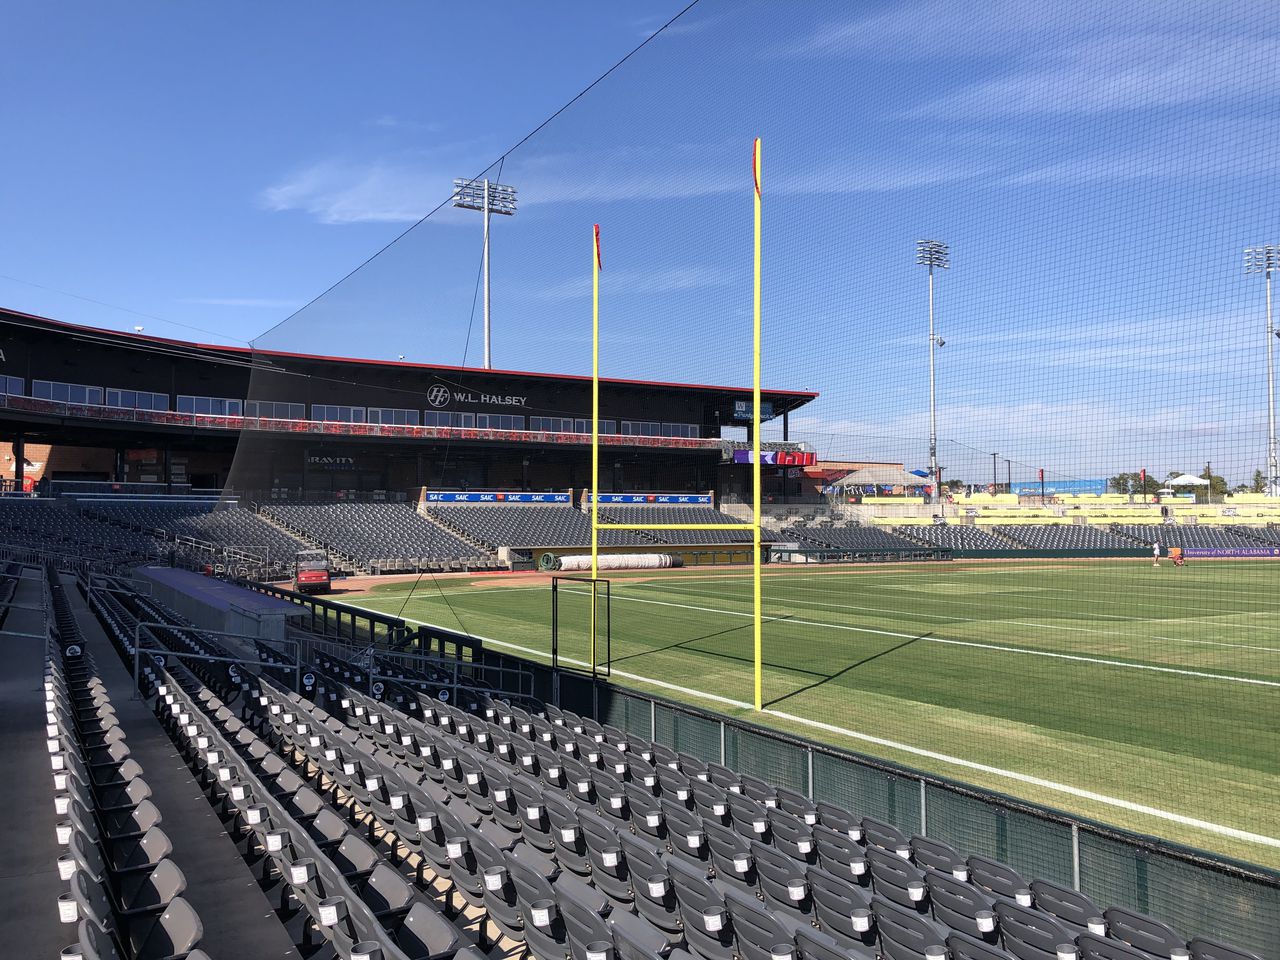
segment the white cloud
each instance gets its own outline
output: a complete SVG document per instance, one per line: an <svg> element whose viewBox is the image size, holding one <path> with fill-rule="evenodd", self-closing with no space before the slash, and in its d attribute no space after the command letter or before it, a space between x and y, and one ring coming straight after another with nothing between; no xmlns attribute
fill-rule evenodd
<svg viewBox="0 0 1280 960"><path fill-rule="evenodd" d="M741 192L743 184L742 163L731 166L722 147L685 144L650 150L583 151L510 157L505 163L501 178L518 186L521 207L579 203L652 202L676 201ZM433 211L432 222L463 222L447 206L457 172L477 169L477 162L446 162L434 156L360 160L326 159L312 163L264 190L259 197L262 206L274 212L303 212L328 225L368 222L414 223ZM767 184L772 195L884 192L942 185L983 177L999 169L984 165L899 162L876 157L854 158L825 170L780 176Z"/></svg>
<svg viewBox="0 0 1280 960"><path fill-rule="evenodd" d="M611 293L648 294L667 293L721 286L731 281L725 270L703 266L691 266L654 271L620 270L604 271L601 282ZM591 295L591 280L585 277L572 279L532 291L528 299L547 302L581 301Z"/></svg>
<svg viewBox="0 0 1280 960"><path fill-rule="evenodd" d="M298 211L308 213L323 224L342 224L364 222L415 222L448 197L452 178L437 172L411 168L392 162L352 163L329 160L313 164L263 191L260 202L273 212Z"/></svg>
<svg viewBox="0 0 1280 960"><path fill-rule="evenodd" d="M1250 100L1272 94L1280 85L1280 41L1270 38L1156 32L1103 37L1085 37L1066 47L1046 50L1037 62L1020 64L1013 72L967 86L905 112L906 119L941 115L949 118L1057 114L1090 114L1176 106L1214 100Z"/></svg>
<svg viewBox="0 0 1280 960"><path fill-rule="evenodd" d="M411 119L399 117L391 114L382 114L368 121L369 125L385 129L432 133L440 132L443 128L443 124L436 122Z"/></svg>

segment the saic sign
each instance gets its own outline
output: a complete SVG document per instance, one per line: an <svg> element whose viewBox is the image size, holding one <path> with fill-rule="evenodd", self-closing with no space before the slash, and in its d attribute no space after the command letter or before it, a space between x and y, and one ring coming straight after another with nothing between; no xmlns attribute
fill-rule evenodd
<svg viewBox="0 0 1280 960"><path fill-rule="evenodd" d="M599 499L600 504L643 504L712 505L712 498L709 494L693 495L651 494L639 493L637 494L600 494ZM583 497L586 502L590 503L590 492Z"/></svg>
<svg viewBox="0 0 1280 960"><path fill-rule="evenodd" d="M486 503L552 503L569 504L571 500L569 493L531 493L509 492L427 492L424 499L429 502Z"/></svg>

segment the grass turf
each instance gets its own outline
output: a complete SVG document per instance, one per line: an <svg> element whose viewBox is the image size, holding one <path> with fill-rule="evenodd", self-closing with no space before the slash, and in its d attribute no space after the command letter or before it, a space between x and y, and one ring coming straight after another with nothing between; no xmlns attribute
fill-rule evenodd
<svg viewBox="0 0 1280 960"><path fill-rule="evenodd" d="M770 569L764 588L764 698L767 709L1273 838L1280 838L1280 601L1275 588L1279 568L1266 562L1198 562L1181 569L1135 561L1074 563L1042 562ZM750 571L692 569L612 576L612 659L616 683L645 688L643 677L688 688L658 692L985 787L1262 864L1280 867L1280 848L1235 838L833 732L700 700L695 690L749 703L753 696ZM542 651L549 651L550 587L541 577L474 577L382 585L352 603ZM561 657L587 659L586 597L569 593L562 598Z"/></svg>

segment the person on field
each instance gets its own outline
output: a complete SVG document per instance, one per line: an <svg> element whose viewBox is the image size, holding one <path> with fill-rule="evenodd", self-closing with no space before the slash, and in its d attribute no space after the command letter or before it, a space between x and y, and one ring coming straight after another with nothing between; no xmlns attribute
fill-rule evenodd
<svg viewBox="0 0 1280 960"><path fill-rule="evenodd" d="M1159 567L1161 551L1160 543L1158 541L1153 544L1153 567Z"/></svg>

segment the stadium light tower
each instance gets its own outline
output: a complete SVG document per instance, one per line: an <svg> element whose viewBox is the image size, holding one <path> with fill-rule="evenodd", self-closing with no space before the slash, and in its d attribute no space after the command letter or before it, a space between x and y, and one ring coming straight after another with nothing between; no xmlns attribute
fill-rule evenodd
<svg viewBox="0 0 1280 960"><path fill-rule="evenodd" d="M932 500L934 504L941 502L940 481L937 460L937 437L935 371L935 349L942 346L944 341L936 335L934 327L934 268L949 269L949 246L945 243L933 240L918 240L916 244L917 252L917 263L928 267L929 312L929 398L930 420L929 457L929 472L932 484Z"/></svg>
<svg viewBox="0 0 1280 960"><path fill-rule="evenodd" d="M491 369L490 276L490 214L510 216L515 214L517 205L516 188L506 185L493 183L485 178L480 180L470 179L454 179L453 206L483 212L483 257L484 369Z"/></svg>
<svg viewBox="0 0 1280 960"><path fill-rule="evenodd" d="M1277 334L1273 320L1272 273L1280 264L1280 245L1266 245L1245 249L1245 273L1262 273L1265 279L1266 297L1267 345L1266 352L1268 403L1268 444L1266 493L1270 497L1280 497L1280 463L1277 458L1277 441L1275 404L1274 341Z"/></svg>

